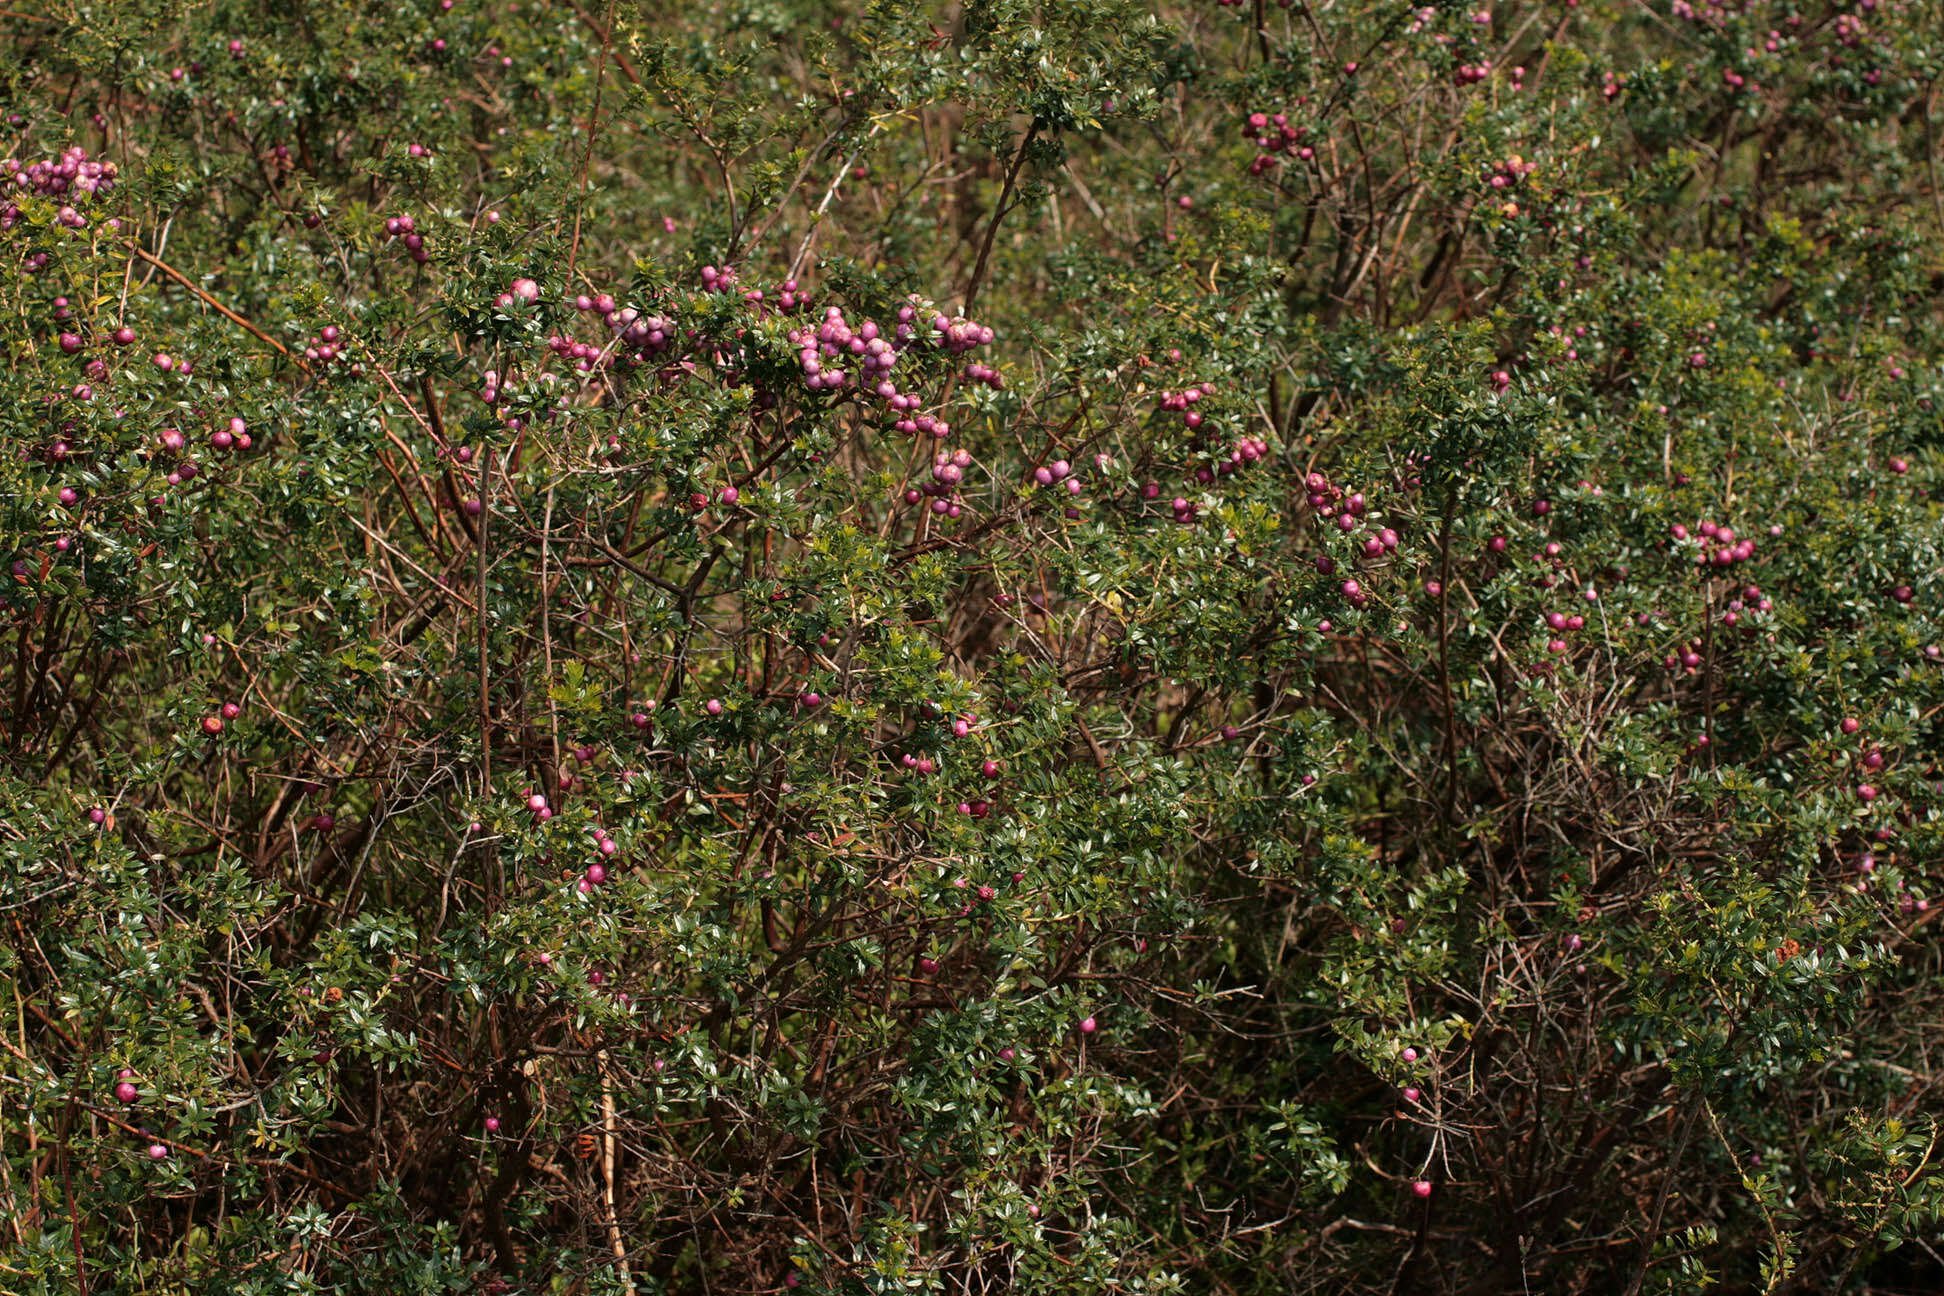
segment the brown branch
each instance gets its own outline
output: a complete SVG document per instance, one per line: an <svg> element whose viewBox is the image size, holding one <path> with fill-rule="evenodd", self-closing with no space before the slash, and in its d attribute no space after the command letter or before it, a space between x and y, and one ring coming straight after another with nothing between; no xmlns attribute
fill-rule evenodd
<svg viewBox="0 0 1944 1296"><path fill-rule="evenodd" d="M1000 222L1008 208L1008 204L1026 155L1041 126L1040 119L1034 117L1015 155L986 231L986 235L965 294L964 311L969 317L986 274L988 261Z"/></svg>
<svg viewBox="0 0 1944 1296"><path fill-rule="evenodd" d="M286 346L231 309L225 306L184 274L131 241L130 246L135 256L161 271L194 293L211 308L274 348L306 373L311 373L310 366L303 360L293 355Z"/></svg>

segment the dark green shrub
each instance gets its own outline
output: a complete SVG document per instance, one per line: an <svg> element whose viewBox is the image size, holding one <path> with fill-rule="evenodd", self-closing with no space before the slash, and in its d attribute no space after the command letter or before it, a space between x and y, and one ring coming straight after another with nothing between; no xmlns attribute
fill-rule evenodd
<svg viewBox="0 0 1944 1296"><path fill-rule="evenodd" d="M260 3L55 5L0 11L0 350L0 558L0 1289L25 1293L1003 1291L1868 1292L1938 1287L1939 884L1943 657L1936 5L1410 8L996 0L959 6Z"/></svg>

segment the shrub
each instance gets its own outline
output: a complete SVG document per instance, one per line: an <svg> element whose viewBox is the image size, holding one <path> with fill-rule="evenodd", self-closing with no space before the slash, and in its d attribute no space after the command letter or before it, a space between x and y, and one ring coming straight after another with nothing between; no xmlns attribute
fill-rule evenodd
<svg viewBox="0 0 1944 1296"><path fill-rule="evenodd" d="M1944 1186L1936 1161L1942 658L1935 5L1418 7L981 0L962 5L356 3L51 6L6 10L4 88L0 677L1 1271L20 1293L1015 1291L1821 1292L1935 1287Z"/></svg>

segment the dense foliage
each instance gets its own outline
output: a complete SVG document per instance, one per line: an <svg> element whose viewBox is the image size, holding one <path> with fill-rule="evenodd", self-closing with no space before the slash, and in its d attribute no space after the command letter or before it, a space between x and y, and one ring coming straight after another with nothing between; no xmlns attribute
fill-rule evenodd
<svg viewBox="0 0 1944 1296"><path fill-rule="evenodd" d="M1944 988L1933 896L1944 881L1944 471L1940 128L1944 18L1934 0L1550 0L1485 9L1362 0L512 2L10 0L0 41L0 1291L34 1293L1454 1292L1933 1292L1944 1284Z"/></svg>

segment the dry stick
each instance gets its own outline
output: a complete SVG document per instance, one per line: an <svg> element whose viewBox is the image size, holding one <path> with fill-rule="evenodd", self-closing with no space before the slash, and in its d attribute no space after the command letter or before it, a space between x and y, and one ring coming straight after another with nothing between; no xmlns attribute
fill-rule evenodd
<svg viewBox="0 0 1944 1296"><path fill-rule="evenodd" d="M285 1172L350 1199L355 1196L348 1189L317 1177L287 1162L247 1156L234 1158L218 1155L175 1140L140 1129L111 1112L85 1103L78 1103L79 1108L129 1134L218 1165L230 1166L244 1164ZM24 1060L30 1060L29 1055L1 1035L0 1044Z"/></svg>
<svg viewBox="0 0 1944 1296"><path fill-rule="evenodd" d="M1382 273L1387 281L1391 277L1403 247L1405 236L1428 186L1418 182L1413 187L1409 201L1399 223L1396 237ZM1455 126L1447 135L1443 145L1439 151L1440 157L1448 151L1461 132L1461 128Z"/></svg>
<svg viewBox="0 0 1944 1296"><path fill-rule="evenodd" d="M399 450L411 467L421 492L427 500L434 529L439 541L435 544L428 537L428 542L437 552L447 543L444 529L439 519L437 496L419 468L416 455L397 435L381 416L380 422L386 436ZM387 382L396 394L397 388L395 383L391 383L389 374L385 374ZM409 402L404 402L403 394L399 393L400 400L410 409ZM411 510L416 524L416 510ZM417 417L417 410L410 411ZM406 507L411 508L408 498ZM441 450L446 449L441 442ZM422 536L425 530L420 527Z"/></svg>
<svg viewBox="0 0 1944 1296"><path fill-rule="evenodd" d="M555 499L555 486L549 485L540 535L541 565L539 589L544 665L547 688L547 708L553 768L551 772L555 791L558 795L561 761L558 734L557 708L552 694L553 674L551 653L549 566L551 521Z"/></svg>
<svg viewBox="0 0 1944 1296"><path fill-rule="evenodd" d="M1738 1176L1746 1182L1751 1178L1725 1133L1711 1105L1703 1098L1702 1108L1717 1139L1728 1156ZM1786 1262L1787 1250L1783 1235L1766 1200L1760 1193L1755 1192L1755 1200L1769 1229L1774 1245L1778 1267ZM1935 1135L1931 1146L1935 1147ZM1772 1285L1767 1291L1775 1290Z"/></svg>
<svg viewBox="0 0 1944 1296"><path fill-rule="evenodd" d="M478 700L481 731L481 782L483 795L490 795L491 749L492 740L489 704L487 597L486 581L488 566L486 539L488 512L485 506L489 485L488 471L492 456L490 447L482 447L479 457L479 497L482 508L478 519L477 542L477 619Z"/></svg>
<svg viewBox="0 0 1944 1296"><path fill-rule="evenodd" d="M577 263L586 187L601 103L605 69L610 49L615 0L610 0L606 17L607 30L601 31L602 43L601 56L597 64L597 73L593 101L586 128L586 140L581 161L567 279L571 285Z"/></svg>
<svg viewBox="0 0 1944 1296"><path fill-rule="evenodd" d="M1042 124L1036 116L1028 129L1015 156L990 222L970 281L966 289L964 311L969 317L985 275L989 257L996 237L997 228L1007 209L1007 205L1016 183L1017 177L1027 152Z"/></svg>
<svg viewBox="0 0 1944 1296"><path fill-rule="evenodd" d="M1712 579L1705 571L1702 578L1703 607L1704 701L1703 734L1708 739L1708 763L1711 769L1716 763L1713 738L1714 722L1714 686L1715 664L1712 649L1713 614L1712 609Z"/></svg>
<svg viewBox="0 0 1944 1296"><path fill-rule="evenodd" d="M403 482L387 455L382 450L377 452L377 457L395 485L413 528L434 552L440 552L440 546L434 543L431 536L422 523L410 499Z"/></svg>
<svg viewBox="0 0 1944 1296"><path fill-rule="evenodd" d="M126 324L127 300L132 283L133 268L136 261L131 258L125 267L123 283L119 296L116 309L116 323L118 327Z"/></svg>
<svg viewBox="0 0 1944 1296"><path fill-rule="evenodd" d="M568 0L570 6L595 35L601 39L605 48L611 40L613 6L610 5L608 20L609 25L605 28L598 23L573 0ZM612 53L618 69L636 88L643 88L640 77L621 51L615 49Z"/></svg>
<svg viewBox="0 0 1944 1296"><path fill-rule="evenodd" d="M833 143L842 127L837 131L833 131L815 149L809 150L805 160L772 211L751 237L746 247L738 248L739 230L734 234L724 256L725 261L747 261L784 213L791 199L823 152ZM839 174L840 178L852 163L848 162Z"/></svg>
<svg viewBox="0 0 1944 1296"><path fill-rule="evenodd" d="M627 1250L618 1221L615 1190L615 1156L617 1116L608 1051L603 1048L597 1054L601 1070L603 1131L603 1149L602 1166L605 1190L606 1225L611 1249L619 1267L627 1296L636 1296L627 1255Z"/></svg>
<svg viewBox="0 0 1944 1296"><path fill-rule="evenodd" d="M438 446L450 453L452 448L448 439L440 410L432 377L429 372L420 374L420 388L426 404L426 414L420 417L401 393L400 398L415 417L419 417ZM483 543L483 528L474 526L466 511L448 459L441 467L444 483L462 529L476 543ZM490 450L483 446L480 451L482 462L490 455ZM480 499L482 511L484 507L483 481L484 470L482 465L482 492Z"/></svg>
<svg viewBox="0 0 1944 1296"><path fill-rule="evenodd" d="M194 293L213 309L274 348L306 373L312 372L306 362L292 354L285 345L218 301L201 287L186 276L141 247L131 242L130 246L135 255L161 271Z"/></svg>
<svg viewBox="0 0 1944 1296"><path fill-rule="evenodd" d="M1459 749L1449 665L1449 624L1448 607L1451 573L1451 536L1458 496L1454 482L1445 507L1439 542L1441 566L1438 602L1439 679L1445 716L1448 769L1445 812L1448 828L1454 829L1455 806L1459 781Z"/></svg>
<svg viewBox="0 0 1944 1296"><path fill-rule="evenodd" d="M1556 27L1551 38L1545 43L1541 57L1529 82L1535 91L1546 74L1552 52L1562 38L1574 14L1569 10ZM1639 8L1651 14L1651 8L1643 3ZM1676 30L1670 26L1669 31Z"/></svg>
<svg viewBox="0 0 1944 1296"><path fill-rule="evenodd" d="M25 1241L22 1223L24 1217L19 1207L14 1190L7 1157L0 1156L0 1191L4 1191L6 1204L5 1216L15 1238L15 1246L24 1246Z"/></svg>
<svg viewBox="0 0 1944 1296"><path fill-rule="evenodd" d="M600 549L614 563L631 573L668 593L680 596L682 588L642 568L595 536L581 536L581 542ZM598 559L576 559L570 555L562 560L570 566L593 566L602 565Z"/></svg>
<svg viewBox="0 0 1944 1296"><path fill-rule="evenodd" d="M1698 1087L1689 1096L1688 1111L1675 1145L1674 1154L1659 1187L1648 1230L1644 1237L1640 1265L1627 1289L1626 1296L1637 1296L1653 1263L1653 1245L1659 1234L1662 1219L1681 1162L1684 1157L1696 1122L1700 1114L1701 1092Z"/></svg>
<svg viewBox="0 0 1944 1296"><path fill-rule="evenodd" d="M1933 111L1937 93L1937 83L1934 78L1926 95L1924 104L1925 156L1926 169L1930 182L1931 198L1935 216L1940 226L1944 226L1944 193L1940 193L1936 163L1936 148L1933 118Z"/></svg>
<svg viewBox="0 0 1944 1296"><path fill-rule="evenodd" d="M851 154L837 172L813 214L810 225L793 259L786 278L794 279L803 262L821 220L843 179L847 175L865 144L881 130L881 123L874 123L870 133L853 149ZM767 232L767 225L758 236Z"/></svg>
<svg viewBox="0 0 1944 1296"><path fill-rule="evenodd" d="M60 1164L75 1262L75 1275L79 1296L87 1296L89 1289L86 1272L82 1231L74 1188L69 1140L73 1130L74 1116L78 1106L78 1097L71 1091L63 1120L60 1147Z"/></svg>
<svg viewBox="0 0 1944 1296"><path fill-rule="evenodd" d="M398 559L426 581L433 597L450 597L466 610L477 614L479 610L456 589L449 586L446 581L431 574L390 543L385 537L370 528L353 516L350 520L356 528L371 538L392 556Z"/></svg>
<svg viewBox="0 0 1944 1296"><path fill-rule="evenodd" d="M28 699L28 676L32 645L29 622L23 618L19 626L14 674L15 694L13 704L14 722L12 739L15 745L23 745ZM37 616L44 605L43 599L37 606Z"/></svg>

